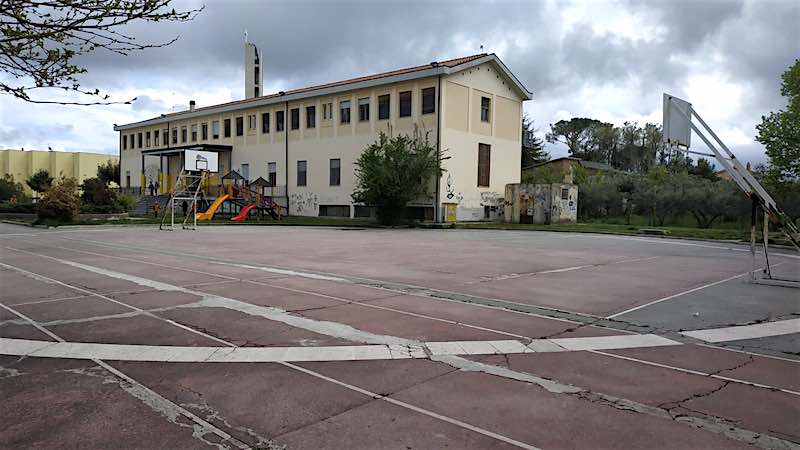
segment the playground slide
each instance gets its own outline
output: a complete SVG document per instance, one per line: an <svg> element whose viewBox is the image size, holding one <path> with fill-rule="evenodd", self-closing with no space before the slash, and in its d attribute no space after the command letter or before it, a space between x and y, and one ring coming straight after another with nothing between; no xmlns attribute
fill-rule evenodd
<svg viewBox="0 0 800 450"><path fill-rule="evenodd" d="M247 217L250 211L258 205L254 204L249 204L242 208L239 214L231 218L232 221L238 221L236 222L244 221Z"/></svg>
<svg viewBox="0 0 800 450"><path fill-rule="evenodd" d="M222 204L226 200L230 198L230 196L226 194L216 198L216 199L205 212L199 213L196 214L196 220L211 220L213 217L216 211Z"/></svg>

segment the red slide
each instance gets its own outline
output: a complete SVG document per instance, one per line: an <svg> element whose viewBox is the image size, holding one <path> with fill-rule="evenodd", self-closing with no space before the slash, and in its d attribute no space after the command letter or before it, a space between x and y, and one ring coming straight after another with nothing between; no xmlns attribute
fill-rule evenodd
<svg viewBox="0 0 800 450"><path fill-rule="evenodd" d="M241 210L239 214L234 217L231 218L232 221L236 221L239 222L243 221L247 218L249 211L257 206L256 204L251 204L246 206Z"/></svg>

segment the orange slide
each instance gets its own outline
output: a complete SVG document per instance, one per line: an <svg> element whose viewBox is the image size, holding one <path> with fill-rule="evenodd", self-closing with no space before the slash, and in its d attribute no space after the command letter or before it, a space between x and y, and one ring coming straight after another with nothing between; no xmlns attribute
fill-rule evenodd
<svg viewBox="0 0 800 450"><path fill-rule="evenodd" d="M215 200L205 212L199 213L196 214L196 220L211 220L213 217L216 211L222 204L226 200L230 198L229 194L225 194L216 198Z"/></svg>
<svg viewBox="0 0 800 450"><path fill-rule="evenodd" d="M247 217L250 211L258 205L255 204L250 204L241 209L241 210L239 214L231 218L232 221L236 221L239 222L244 221Z"/></svg>

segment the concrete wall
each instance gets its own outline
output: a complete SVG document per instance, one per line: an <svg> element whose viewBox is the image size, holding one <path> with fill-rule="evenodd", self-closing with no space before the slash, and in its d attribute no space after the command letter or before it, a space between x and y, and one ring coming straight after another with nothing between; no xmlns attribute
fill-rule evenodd
<svg viewBox="0 0 800 450"><path fill-rule="evenodd" d="M8 174L14 177L14 180L22 183L28 193L33 193L24 182L34 173L42 169L47 170L49 174L55 178L62 177L74 177L80 182L87 178L96 176L98 167L110 161L117 162L118 156L114 155L77 152L0 150L0 174Z"/></svg>
<svg viewBox="0 0 800 450"><path fill-rule="evenodd" d="M508 223L521 223L544 224L577 222L577 205L578 189L576 185L559 183L549 184L514 184L506 185L505 197L504 221Z"/></svg>

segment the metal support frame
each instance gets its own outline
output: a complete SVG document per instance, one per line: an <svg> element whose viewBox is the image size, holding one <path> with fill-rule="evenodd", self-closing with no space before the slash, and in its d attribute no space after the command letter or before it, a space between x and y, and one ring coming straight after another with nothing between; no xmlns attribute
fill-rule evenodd
<svg viewBox="0 0 800 450"><path fill-rule="evenodd" d="M176 179L176 183L162 217L159 229L171 231L175 230L175 210L177 201L189 201L188 213L184 218L181 225L183 229L196 230L197 226L198 200L198 196L208 176L207 171L193 172L183 170ZM169 224L167 224L167 218L169 215Z"/></svg>
<svg viewBox="0 0 800 450"><path fill-rule="evenodd" d="M739 161L690 104L688 104L688 111L683 110L676 102L672 102L673 97L667 95L664 100L670 102L669 107L679 112L687 121L690 127L701 139L713 153L709 154L691 151L687 148L679 149L688 153L714 157L723 167L737 185L754 202L751 217L751 237L750 242L753 267L750 278L752 283L775 285L800 288L800 280L773 277L769 259L769 221L782 225L782 230L796 250L800 251L800 244L797 237L799 231L789 217L780 209L775 201L753 175ZM762 270L758 267L756 259L756 243L758 231L759 207L763 212L763 221L762 234L765 265ZM719 147L719 150L698 126L693 123L692 118L696 118L699 123L714 140ZM756 274L761 271L761 277Z"/></svg>

